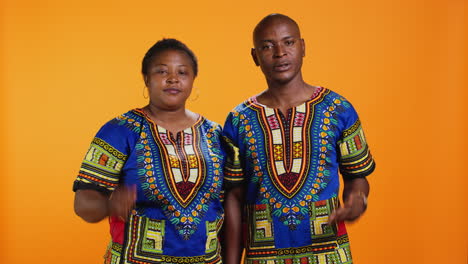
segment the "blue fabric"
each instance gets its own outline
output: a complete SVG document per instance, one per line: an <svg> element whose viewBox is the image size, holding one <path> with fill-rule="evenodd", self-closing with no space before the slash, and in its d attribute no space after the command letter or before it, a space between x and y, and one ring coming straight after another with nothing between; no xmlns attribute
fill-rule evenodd
<svg viewBox="0 0 468 264"><path fill-rule="evenodd" d="M223 209L220 199L223 177L224 153L221 147L221 126L202 117L192 127L180 132L173 134L152 122L141 109L134 109L106 123L98 132L84 160L79 174L75 182L75 189L85 188L112 191L119 185L135 185L137 192L136 207L132 214L130 222L124 225L111 217L111 231L113 242L123 244L122 253L133 244L149 248L147 252L135 250L134 256L123 256L127 258L154 257L154 261L159 261L162 256L174 256L179 257L216 255L209 258L219 258L219 248L212 254L207 247L208 234L215 239L214 246L218 247L217 235L223 219ZM145 234L133 227L140 224L152 232ZM211 229L207 230L208 223L212 223ZM186 263L198 263L192 259ZM159 236L165 237L159 242ZM122 241L121 233L125 233Z"/></svg>

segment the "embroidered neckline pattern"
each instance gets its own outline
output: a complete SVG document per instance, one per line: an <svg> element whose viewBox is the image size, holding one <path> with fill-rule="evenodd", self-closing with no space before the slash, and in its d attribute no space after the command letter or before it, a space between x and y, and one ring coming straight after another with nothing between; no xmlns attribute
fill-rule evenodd
<svg viewBox="0 0 468 264"><path fill-rule="evenodd" d="M245 114L234 112L234 117L239 119L239 123L245 128L245 135L244 140L247 144L247 155L251 155L254 164L252 181L257 182L261 185L259 189L263 204L269 204L273 210L271 214L277 217L292 230L308 215L308 203L319 200L319 193L326 188L331 174L330 169L326 164L330 162L327 153L333 149L331 138L336 137L337 114L350 106L343 98L331 98L331 104L318 106L331 91L321 87L315 95L309 100L289 110L289 119L281 117L279 110L259 104L254 96L246 102L246 106L256 111L260 123L260 133L264 135L265 146L269 155L266 169L262 169L256 144L255 131L250 124L250 120ZM313 141L308 139L312 130L320 136ZM311 169L316 171L314 179L307 179ZM267 171L269 175L267 182L262 171Z"/></svg>
<svg viewBox="0 0 468 264"><path fill-rule="evenodd" d="M165 129L149 120L141 109L136 109L131 112L147 120L141 126L139 142L136 144L138 175L143 182L142 187L147 198L159 205L170 222L175 225L182 238L186 240L195 232L203 217L209 208L209 204L212 200L219 199L219 193L221 186L221 173L219 153L211 154L209 162L212 166L212 177L207 178L208 165L202 157L203 153L200 147L201 134L200 127L206 122L202 116L194 125L178 133L176 138L172 137ZM205 134L207 147L210 153L217 148L212 148L212 139L217 128L214 124ZM128 121L129 117L123 117Z"/></svg>

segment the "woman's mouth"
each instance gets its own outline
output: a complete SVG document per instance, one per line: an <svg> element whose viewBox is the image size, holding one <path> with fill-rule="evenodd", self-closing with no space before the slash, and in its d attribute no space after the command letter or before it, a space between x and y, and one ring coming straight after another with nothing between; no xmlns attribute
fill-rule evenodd
<svg viewBox="0 0 468 264"><path fill-rule="evenodd" d="M179 89L175 88L167 88L163 90L165 93L172 94L174 95L180 93L181 91Z"/></svg>

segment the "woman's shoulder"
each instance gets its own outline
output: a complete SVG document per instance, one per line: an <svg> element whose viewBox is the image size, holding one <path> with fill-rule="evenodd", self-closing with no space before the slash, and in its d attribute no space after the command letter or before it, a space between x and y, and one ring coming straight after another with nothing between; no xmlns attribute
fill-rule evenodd
<svg viewBox="0 0 468 264"><path fill-rule="evenodd" d="M126 134L139 133L144 123L145 118L143 113L141 109L135 108L117 116L113 118L107 122L103 125L100 131L102 133L110 133L118 135Z"/></svg>

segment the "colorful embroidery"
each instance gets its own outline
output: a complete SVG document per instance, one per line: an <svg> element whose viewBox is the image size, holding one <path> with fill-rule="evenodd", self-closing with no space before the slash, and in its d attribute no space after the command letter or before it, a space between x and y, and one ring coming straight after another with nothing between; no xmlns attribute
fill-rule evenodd
<svg viewBox="0 0 468 264"><path fill-rule="evenodd" d="M122 250L122 245L118 243L111 241L108 246L106 253L104 257L104 263L107 264L119 264L120 262L120 258Z"/></svg>
<svg viewBox="0 0 468 264"><path fill-rule="evenodd" d="M157 220L131 215L128 227L128 234L127 236L129 241L126 248L123 249L125 259L129 261L129 263L154 263L154 260L158 260L161 256L164 238L164 234L165 220Z"/></svg>
<svg viewBox="0 0 468 264"><path fill-rule="evenodd" d="M193 126L173 135L168 131L152 122L141 109L135 109L114 119L102 127L92 144L86 156L76 182L76 188L94 188L92 184L106 189L95 188L102 191L112 191L118 184L135 185L137 189L136 207L129 222L125 223L116 218L110 221L112 240L105 257L105 263L221 263L218 235L223 217L223 211L220 199L223 176L224 153L221 147L221 130L220 126L201 117Z"/></svg>
<svg viewBox="0 0 468 264"><path fill-rule="evenodd" d="M256 219L248 224L253 225L248 229L249 233L249 245L251 250L259 249L263 250L268 249L272 249L275 247L274 242L274 232L272 224L271 214L269 206L262 204L258 205L247 205L250 207L256 207L254 208L248 208L247 211L249 219Z"/></svg>
<svg viewBox="0 0 468 264"><path fill-rule="evenodd" d="M198 122L194 126L183 131L179 140L172 138L169 132L153 123L148 127L143 126L143 130L140 134L140 139L136 146L138 158L138 176L144 181L142 187L148 199L157 203L164 211L166 216L172 224L176 225L179 233L184 239L188 239L197 230L197 226L201 223L201 219L209 208L208 204L212 201L218 199L222 180L221 164L222 158L219 148L214 148L212 140L219 131L214 124L205 134L211 168L207 168L204 159L200 159L204 154L199 147L202 136L197 127L202 123ZM206 174L209 169L213 174L207 186ZM162 161L155 163L155 159ZM154 164L161 165L155 168Z"/></svg>
<svg viewBox="0 0 468 264"><path fill-rule="evenodd" d="M206 252L205 261L209 263L216 263L221 261L220 257L221 247L218 237L219 232L221 228L223 221L222 219L218 219L214 221L206 221L207 239L205 244Z"/></svg>
<svg viewBox="0 0 468 264"><path fill-rule="evenodd" d="M361 175L366 175L373 171L376 163L374 163L366 142L359 118L351 127L343 132L343 140L339 143L341 154L340 172L346 177L358 177Z"/></svg>
<svg viewBox="0 0 468 264"><path fill-rule="evenodd" d="M254 226L249 228L251 240L248 243L249 247L247 252L246 263L269 263L269 261L274 261L274 263L352 263L352 259L349 247L349 240L343 223L333 227L327 224L330 213L338 206L338 198L332 198L327 200L319 201L308 204L311 235L312 241L311 245L291 248L275 248L272 221L269 215L268 205L256 205L254 208L246 210L249 212L253 211L256 216L251 216L255 219Z"/></svg>
<svg viewBox="0 0 468 264"><path fill-rule="evenodd" d="M307 147L302 139L307 132L303 125L309 115L306 111L305 104L291 110L291 117L287 120L283 121L279 111L275 109L267 108L262 112L265 122L270 128L266 134L269 147L272 151L273 155L269 155L271 159L268 166L270 175L273 183L277 190L289 199L295 196L302 187L305 179L303 171L305 167L305 156Z"/></svg>
<svg viewBox="0 0 468 264"><path fill-rule="evenodd" d="M243 175L240 163L239 156L239 148L235 146L233 142L228 138L224 136L223 139L225 147L227 154L225 162L224 173L224 178L226 183L235 185L243 181Z"/></svg>
<svg viewBox="0 0 468 264"><path fill-rule="evenodd" d="M315 118L316 105L321 103L330 91L322 89L317 93L315 98L291 110L289 120L281 120L278 110L256 105L253 99L251 108L256 110L264 140L267 144L266 156L271 158L267 164L269 178L259 190L265 199L261 203L269 203L274 209L272 213L279 218L281 222L293 230L301 223L307 213L307 203L319 200L319 194L322 189L326 188L330 175L329 167L326 163L331 161L328 152L334 147L328 139L335 136L338 122L335 117L339 111L343 111L350 104L342 104L342 99L335 99L332 104L323 110L323 118L319 119ZM319 148L314 148L311 140L306 140L310 135L311 128L319 132ZM252 142L253 146L248 146L254 150L256 139L253 137L243 134L248 143ZM305 181L314 170L315 172L314 182ZM254 166L254 173L262 173L255 170L261 166ZM310 161L313 165L316 161L317 166L310 166ZM245 131L250 131L246 126ZM243 124L249 123L243 120ZM244 115L240 114L241 120ZM277 190L281 195L276 194Z"/></svg>
<svg viewBox="0 0 468 264"><path fill-rule="evenodd" d="M280 111L260 104L254 97L239 106L229 115L224 128L224 135L236 151L232 151L227 154L239 154L239 161L226 163L226 172L244 172L225 179L226 184L246 184L247 252L246 263L350 263L349 243L344 225L334 227L328 226L328 218L333 209L337 206L339 186L339 169L345 177L365 176L371 173L375 165L369 153L356 111L346 99L327 89L319 88L312 99L290 110L284 117Z"/></svg>
<svg viewBox="0 0 468 264"><path fill-rule="evenodd" d="M107 189L112 190L117 186L120 172L124 163L127 158L128 157L116 149L103 140L98 137L94 138L82 164L77 180L86 183L94 183Z"/></svg>
<svg viewBox="0 0 468 264"><path fill-rule="evenodd" d="M246 258L245 263L250 264L258 264L263 263L268 264L272 263L277 264L309 263L320 264L333 264L338 263L347 264L352 263L351 253L349 248L349 244L344 244L339 247L335 245L325 246L308 246L292 248L277 249L269 251L248 251Z"/></svg>

